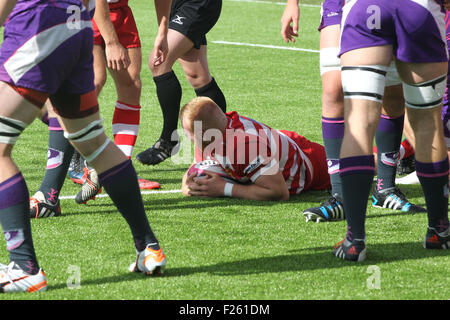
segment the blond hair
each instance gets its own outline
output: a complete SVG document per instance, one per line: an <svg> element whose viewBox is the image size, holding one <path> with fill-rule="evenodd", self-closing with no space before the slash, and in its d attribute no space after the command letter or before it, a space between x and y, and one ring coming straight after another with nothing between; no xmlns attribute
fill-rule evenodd
<svg viewBox="0 0 450 320"><path fill-rule="evenodd" d="M218 124L221 119L218 117L224 116L223 112L213 100L207 97L200 96L193 99L182 107L180 111L179 118L186 124L191 124L195 121L201 121L204 129L217 128Z"/></svg>

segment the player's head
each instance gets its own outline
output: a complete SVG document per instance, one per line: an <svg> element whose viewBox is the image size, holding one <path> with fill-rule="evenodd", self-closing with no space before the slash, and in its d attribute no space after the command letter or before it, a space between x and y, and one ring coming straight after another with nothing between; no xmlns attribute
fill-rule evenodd
<svg viewBox="0 0 450 320"><path fill-rule="evenodd" d="M191 141L192 141L198 146L205 147L208 143L202 140L208 130L218 130L224 133L227 125L227 118L218 105L211 99L207 97L196 97L185 105L183 107L180 112L180 118L182 127L185 133Z"/></svg>

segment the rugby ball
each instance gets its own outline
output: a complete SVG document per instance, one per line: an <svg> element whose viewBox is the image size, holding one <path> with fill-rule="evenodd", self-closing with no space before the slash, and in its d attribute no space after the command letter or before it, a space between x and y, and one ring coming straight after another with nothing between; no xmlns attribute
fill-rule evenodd
<svg viewBox="0 0 450 320"><path fill-rule="evenodd" d="M227 173L225 171L216 161L212 160L204 160L194 164L190 167L188 171L188 175L190 175L194 173L198 173L196 177L200 178L202 177L206 177L206 173L204 172L208 172L216 174L223 178L226 182L233 183L237 183L239 182Z"/></svg>

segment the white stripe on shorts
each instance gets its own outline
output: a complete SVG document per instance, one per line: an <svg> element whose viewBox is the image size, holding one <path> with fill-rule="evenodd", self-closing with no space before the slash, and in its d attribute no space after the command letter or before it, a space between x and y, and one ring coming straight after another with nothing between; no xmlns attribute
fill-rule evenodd
<svg viewBox="0 0 450 320"><path fill-rule="evenodd" d="M28 40L5 62L4 67L13 81L17 83L28 71L45 59L58 47L69 38L75 35L85 28L92 28L92 22L81 20L80 23L80 28L69 28L67 23L56 25L37 34Z"/></svg>

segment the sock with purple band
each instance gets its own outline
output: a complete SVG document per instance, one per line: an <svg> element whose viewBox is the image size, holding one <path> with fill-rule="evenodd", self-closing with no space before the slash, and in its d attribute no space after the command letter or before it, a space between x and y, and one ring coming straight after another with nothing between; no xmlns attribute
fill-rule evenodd
<svg viewBox="0 0 450 320"><path fill-rule="evenodd" d="M339 175L339 156L343 138L344 134L344 118L332 118L322 117L322 129L324 145L326 153L328 170L332 187L332 195L337 194L342 198L342 184L341 179Z"/></svg>
<svg viewBox="0 0 450 320"><path fill-rule="evenodd" d="M404 115L397 118L391 118L382 114L375 136L377 147L377 191L395 187L395 179L399 153L399 149L402 136L404 119Z"/></svg>
<svg viewBox="0 0 450 320"><path fill-rule="evenodd" d="M74 148L64 136L64 132L56 118L49 118L49 137L48 154L46 170L44 177L39 188L43 193L47 201L53 204L57 202L60 190L63 186L74 150Z"/></svg>
<svg viewBox="0 0 450 320"><path fill-rule="evenodd" d="M10 259L20 266L26 272L30 274L35 274L39 271L39 267L35 253L32 237L30 220L29 215L29 193L24 178L20 172L0 184L0 223L5 237L7 250L9 251Z"/></svg>
<svg viewBox="0 0 450 320"><path fill-rule="evenodd" d="M342 180L343 201L346 220L348 225L351 229L353 239L365 239L365 220L367 204L373 180L375 168L373 155L368 155L366 156L358 156L343 158L340 159L340 176Z"/></svg>
<svg viewBox="0 0 450 320"><path fill-rule="evenodd" d="M136 250L141 251L145 249L146 245L151 244L151 248L155 250L159 250L159 244L151 228L147 218L143 204L136 173L130 159L98 175L101 184L108 194L118 209L129 225L135 242Z"/></svg>
<svg viewBox="0 0 450 320"><path fill-rule="evenodd" d="M437 231L443 225L448 224L448 201L449 187L448 183L449 165L448 156L444 160L432 163L425 163L415 160L416 172L424 193L428 215L428 222L429 226L435 228Z"/></svg>

